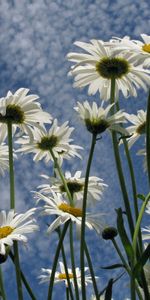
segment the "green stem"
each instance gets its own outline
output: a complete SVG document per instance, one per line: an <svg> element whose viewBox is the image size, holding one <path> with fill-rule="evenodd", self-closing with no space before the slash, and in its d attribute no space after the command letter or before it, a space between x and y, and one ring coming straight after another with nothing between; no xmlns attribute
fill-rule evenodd
<svg viewBox="0 0 150 300"><path fill-rule="evenodd" d="M16 278L17 284L18 298L19 300L23 300L22 284L21 279L21 273L20 269L19 256L18 245L16 241L14 241L14 259L16 271Z"/></svg>
<svg viewBox="0 0 150 300"><path fill-rule="evenodd" d="M99 300L99 294L96 281L94 272L92 263L88 249L88 248L85 241L84 242L84 247L87 260L88 264L92 279L94 291L95 292L96 300Z"/></svg>
<svg viewBox="0 0 150 300"><path fill-rule="evenodd" d="M84 187L83 201L82 212L82 218L81 231L81 235L80 252L80 256L81 274L81 278L82 294L82 298L85 300L86 300L86 295L85 282L84 265L84 249L85 231L86 211L87 201L88 184L90 171L95 146L96 142L96 135L93 134L92 137L91 147L88 160L86 171Z"/></svg>
<svg viewBox="0 0 150 300"><path fill-rule="evenodd" d="M9 171L10 177L10 207L11 209L15 209L15 191L14 176L14 172L13 155L13 147L12 130L12 122L8 122L7 124L8 134L8 138L9 156L9 167L10 173ZM14 245L15 263L16 275L18 294L19 300L22 300L23 298L22 287L20 270L19 257L19 255L17 243L18 242L14 241Z"/></svg>
<svg viewBox="0 0 150 300"><path fill-rule="evenodd" d="M1 295L3 300L6 300L5 287L4 289L3 279L1 267L0 268L0 287Z"/></svg>
<svg viewBox="0 0 150 300"><path fill-rule="evenodd" d="M76 300L79 300L79 295L78 286L76 274L75 263L74 253L73 240L73 230L72 223L70 223L70 251L71 257L72 267L73 277L75 290Z"/></svg>
<svg viewBox="0 0 150 300"><path fill-rule="evenodd" d="M21 277L22 281L23 282L25 286L27 291L28 291L28 293L30 296L32 300L36 300L36 299L35 295L34 295L32 290L27 281L22 271L21 270L20 268ZM12 252L10 250L9 255L10 257L14 264L15 258Z"/></svg>
<svg viewBox="0 0 150 300"><path fill-rule="evenodd" d="M14 172L13 155L13 148L12 131L12 123L10 122L7 123L8 133L8 139L9 155L9 168L10 184L10 208L13 209L15 208L15 193L14 176Z"/></svg>
<svg viewBox="0 0 150 300"><path fill-rule="evenodd" d="M73 206L73 200L69 190L64 176L59 165L55 156L52 150L51 149L49 150L54 162L55 166L57 169L60 177L64 186L65 190L67 194L67 196L70 202L70 205Z"/></svg>
<svg viewBox="0 0 150 300"><path fill-rule="evenodd" d="M50 278L50 282L48 291L48 295L47 300L51 300L52 299L53 283L54 285L55 274L56 270L59 257L60 252L64 238L67 231L68 227L70 223L70 220L66 222L62 231L61 236L59 240L55 254L52 270L51 276Z"/></svg>
<svg viewBox="0 0 150 300"><path fill-rule="evenodd" d="M149 94L148 98L147 109L146 124L146 149L147 165L148 176L149 184L150 187L150 91L149 89Z"/></svg>
<svg viewBox="0 0 150 300"><path fill-rule="evenodd" d="M122 192L124 203L126 211L128 222L130 230L131 236L133 236L134 230L134 224L133 222L131 210L129 202L128 195L126 187L123 173L120 156L117 139L117 136L115 132L112 132L112 137L114 152L116 164L118 174L120 185ZM112 104L115 103L115 79L112 79L111 82L111 102ZM114 107L112 107L112 114L114 111Z"/></svg>
<svg viewBox="0 0 150 300"><path fill-rule="evenodd" d="M66 300L69 300L69 290L67 286L66 289Z"/></svg>
<svg viewBox="0 0 150 300"><path fill-rule="evenodd" d="M126 262L126 261L123 256L119 248L115 239L112 239L112 242L122 262L126 270L130 276L130 277L132 281L132 273L127 263ZM143 300L143 298L139 289L137 282L135 280L135 288L137 293L140 300ZM130 299L132 300L132 298Z"/></svg>
<svg viewBox="0 0 150 300"><path fill-rule="evenodd" d="M62 246L61 249L63 261L65 270L66 277L68 286L68 288L70 295L71 299L74 300L74 298L71 286L69 275L67 266L66 255L65 257L65 252L64 247L62 242ZM60 228L59 229L58 227L57 232L59 236L59 239L61 235Z"/></svg>
<svg viewBox="0 0 150 300"><path fill-rule="evenodd" d="M149 193L146 198L142 205L141 210L140 210L138 219L136 224L134 233L133 238L133 248L135 254L136 252L136 248L137 242L136 244L138 234L140 227L141 222L146 206L150 198L150 193Z"/></svg>

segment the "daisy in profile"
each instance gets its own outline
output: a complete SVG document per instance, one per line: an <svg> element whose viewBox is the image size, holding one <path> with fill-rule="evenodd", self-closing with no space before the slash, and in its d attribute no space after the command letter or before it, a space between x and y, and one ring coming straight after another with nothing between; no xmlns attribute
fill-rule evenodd
<svg viewBox="0 0 150 300"><path fill-rule="evenodd" d="M52 118L51 115L46 112L43 111L41 107L39 102L35 101L39 98L37 95L27 95L29 91L29 89L24 88L20 88L13 94L9 91L6 96L0 99L0 116L1 130L5 136L7 133L7 122L11 122L13 126L13 135L16 131L18 127L20 131L21 134L22 132L28 134L32 139L32 132L31 128L35 127L40 128L41 128L40 124L39 123L43 124L44 123L51 123Z"/></svg>
<svg viewBox="0 0 150 300"><path fill-rule="evenodd" d="M141 155L144 156L143 167L145 173L147 170L147 158L146 147L142 149L140 149L137 153L137 155Z"/></svg>
<svg viewBox="0 0 150 300"><path fill-rule="evenodd" d="M33 159L34 161L38 161L44 159L47 164L51 159L53 162L53 158L50 152L51 149L53 153L59 164L61 165L63 161L63 159L69 159L76 156L81 157L78 153L77 150L82 149L82 147L69 143L73 140L69 137L74 129L74 128L68 126L68 122L63 123L61 126L58 126L58 123L56 118L48 132L44 126L43 125L43 129L39 130L41 129L35 128L32 132L33 136L33 140L31 140L27 137L22 138L17 141L17 143L21 144L21 149L16 150L19 152L31 153L35 154Z"/></svg>
<svg viewBox="0 0 150 300"><path fill-rule="evenodd" d="M137 63L144 63L144 66L149 67L150 65L150 36L146 34L142 34L140 35L143 41L137 40L131 40L130 37L126 36L122 38L119 38L115 37L109 42L113 43L114 49L115 50L119 49L118 50L122 49L123 50L131 53L133 58L135 59Z"/></svg>
<svg viewBox="0 0 150 300"><path fill-rule="evenodd" d="M127 130L129 135L131 135L131 137L127 139L129 148L138 140L141 135L145 134L146 124L146 111L142 110L138 110L137 115L125 113L125 116L127 120L133 124L125 129Z"/></svg>
<svg viewBox="0 0 150 300"><path fill-rule="evenodd" d="M0 175L4 176L5 172L9 167L9 158L8 147L5 143L4 140L5 142L5 135L4 137L1 133L0 136Z"/></svg>
<svg viewBox="0 0 150 300"><path fill-rule="evenodd" d="M126 121L125 116L123 111L121 110L112 115L111 113L110 115L110 111L114 104L109 105L108 104L106 108L103 107L103 101L101 105L102 106L98 106L96 102L93 102L91 106L88 101L84 101L82 105L80 102L77 102L77 106L74 109L78 112L81 119L84 123L88 131L92 133L97 135L102 133L106 130L119 132L126 135L127 131L122 127L121 128L121 123L127 122Z"/></svg>
<svg viewBox="0 0 150 300"><path fill-rule="evenodd" d="M59 262L60 272L56 272L55 275L54 283L57 283L64 282L66 286L68 286L67 277L66 273L65 272L64 264L61 262ZM47 269L43 268L41 270L43 274L38 277L40 279L40 283L42 283L49 282L50 280L52 270L51 269ZM81 289L81 272L79 268L75 268L76 276L77 280L78 288ZM68 273L70 281L70 282L73 286L74 289L74 278L73 273L71 268L68 268ZM86 286L90 283L92 283L92 279L91 276L87 275L85 275L85 282ZM86 273L88 270L88 268L86 267L84 269ZM94 277L97 278L99 277Z"/></svg>
<svg viewBox="0 0 150 300"><path fill-rule="evenodd" d="M74 206L71 206L69 202L62 197L62 194L51 191L52 196L48 195L48 196L38 192L35 192L35 199L37 199L37 203L42 200L46 203L43 208L43 215L51 215L58 216L49 226L47 232L50 234L60 226L64 224L69 220L77 225L76 226L78 237L80 234L80 232L82 220L82 211L80 202L76 201ZM95 229L99 235L103 227L102 223L100 223L100 217L102 214L93 215L86 213L86 225L90 230ZM98 217L97 219L96 221L96 217Z"/></svg>
<svg viewBox="0 0 150 300"><path fill-rule="evenodd" d="M108 46L103 41L99 40L91 40L90 43L80 42L78 41L74 44L82 49L87 53L72 52L67 55L68 60L75 63L68 74L74 76L74 87L81 88L88 85L88 95L94 95L99 90L101 99L106 100L110 99L111 79L115 79L116 86L115 91L115 96L117 100L118 98L120 90L123 94L126 99L129 95L136 97L137 95L136 89L143 88L147 91L147 89L150 85L150 79L149 70L144 69L142 65L135 66L135 60L132 56L127 53L123 51L121 47L119 53L116 54L113 49L112 45Z"/></svg>
<svg viewBox="0 0 150 300"><path fill-rule="evenodd" d="M0 211L0 254L4 255L6 252L5 245L11 246L13 245L13 241L16 241L27 242L27 238L25 234L35 232L33 231L38 230L38 226L35 224L35 220L31 218L35 212L37 208L32 208L27 211L27 212L20 214L15 213L14 210L10 210L7 214L5 210Z"/></svg>
<svg viewBox="0 0 150 300"><path fill-rule="evenodd" d="M73 177L70 172L66 171L64 176L69 190L72 197L75 201L82 201L83 197L84 189L85 178L81 176L82 172L80 171L76 171ZM88 186L87 199L87 203L89 204L93 203L94 205L96 201L101 200L101 197L105 188L106 186L107 188L107 184L105 184L101 178L94 176L90 176L89 179ZM57 193L61 193L64 195L66 195L65 187L64 186L59 178L50 177L45 175L42 175L42 177L49 181L49 184L44 184L39 186L40 191L38 192L46 194L50 194L52 190Z"/></svg>

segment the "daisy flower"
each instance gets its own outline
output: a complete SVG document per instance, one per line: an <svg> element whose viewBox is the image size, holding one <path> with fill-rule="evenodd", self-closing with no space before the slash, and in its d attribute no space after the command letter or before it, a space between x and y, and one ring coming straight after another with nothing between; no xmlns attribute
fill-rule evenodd
<svg viewBox="0 0 150 300"><path fill-rule="evenodd" d="M146 226L145 228L142 228L142 233L143 231L142 238L144 240L150 240L150 226Z"/></svg>
<svg viewBox="0 0 150 300"><path fill-rule="evenodd" d="M18 127L19 128L21 132L25 132L27 134L32 138L32 133L31 129L32 127L36 127L41 128L40 124L38 123L51 123L51 119L52 119L51 115L46 112L44 112L41 108L40 104L36 101L39 97L36 95L27 95L29 91L29 89L24 88L20 88L13 94L9 91L6 96L0 99L0 117L1 129L3 133L3 134L7 134L7 123L10 122L13 124L13 135L16 131Z"/></svg>
<svg viewBox="0 0 150 300"><path fill-rule="evenodd" d="M66 171L64 176L70 193L75 201L82 201L83 197L85 178L81 176L82 172L80 171L76 171L73 177L70 172ZM105 187L108 185L102 182L104 181L100 178L95 176L90 176L89 179L88 185L87 200L89 205L92 201L94 205L96 201L101 199L101 197ZM42 177L49 181L49 184L44 184L39 186L40 191L38 192L47 194L51 193L51 189L52 190L57 193L61 193L65 195L66 193L64 186L62 182L59 178L50 177L45 175L42 175Z"/></svg>
<svg viewBox="0 0 150 300"><path fill-rule="evenodd" d="M143 41L137 40L131 40L130 37L126 36L123 38L119 38L115 37L109 42L113 43L114 49L115 50L117 50L117 48L120 52L120 49L124 50L131 53L133 58L136 60L136 63L144 63L144 66L150 67L150 36L146 34L141 34L141 37Z"/></svg>
<svg viewBox="0 0 150 300"><path fill-rule="evenodd" d="M69 159L76 156L81 157L77 152L77 150L82 149L82 147L76 145L70 144L71 141L70 136L74 128L68 126L68 122L63 123L60 127L57 123L57 119L56 118L48 132L44 126L42 130L35 128L32 132L33 136L33 140L31 140L27 137L21 138L16 142L22 145L21 149L18 149L17 152L21 152L30 153L32 152L35 153L33 160L38 161L44 159L47 164L51 159L53 162L53 158L50 152L50 150L52 150L55 157L58 161L58 162L61 166L63 159Z"/></svg>
<svg viewBox="0 0 150 300"><path fill-rule="evenodd" d="M111 109L114 105L115 104L108 105L105 109L103 106L103 101L101 105L99 107L95 101L91 106L88 101L86 101L82 104L79 102L77 102L78 106L74 108L79 114L79 115L81 119L84 123L88 131L92 133L97 135L102 133L107 129L111 131L115 131L119 132L123 134L126 134L127 132L124 128L119 125L120 124L126 122L125 116L123 111L121 110L112 115L109 115Z"/></svg>
<svg viewBox="0 0 150 300"><path fill-rule="evenodd" d="M48 228L47 232L50 234L52 231L56 230L56 228L65 223L69 220L76 224L77 232L78 236L80 233L81 226L82 220L82 210L80 207L80 203L76 202L74 207L70 205L70 203L66 200L64 200L64 199L60 193L56 193L53 191L51 191L52 196L47 196L42 194L38 192L35 192L35 197L38 203L41 199L42 200L47 203L45 204L43 208L43 215L53 215L58 216L51 224ZM90 230L95 229L99 235L103 226L100 222L100 220L96 221L96 217L87 213L86 216L86 225ZM100 219L100 214L97 215Z"/></svg>
<svg viewBox="0 0 150 300"><path fill-rule="evenodd" d="M27 237L24 235L27 233L31 233L36 230L38 229L38 227L35 223L35 220L29 218L35 213L36 209L34 208L33 208L22 214L18 214L13 211L15 210L11 210L7 213L7 215L5 210L0 211L0 254L4 255L6 253L5 246L8 245L8 246L12 246L14 240L18 241L27 242Z"/></svg>
<svg viewBox="0 0 150 300"><path fill-rule="evenodd" d="M55 275L54 283L64 282L66 286L68 286L67 277L67 276L65 272L64 264L61 262L59 262L60 270L60 272L56 272ZM50 280L51 275L52 271L53 270L49 269L42 268L41 270L43 274L38 277L40 279L40 283L49 282ZM77 280L78 288L81 289L81 272L79 268L75 268L76 276ZM68 273L70 281L70 282L73 286L74 289L74 278L73 273L71 268L68 268ZM85 275L85 282L86 286L90 283L92 283L92 279L91 276L87 275ZM88 268L86 267L84 268L85 272L88 271ZM97 278L96 276L95 278Z"/></svg>
<svg viewBox="0 0 150 300"><path fill-rule="evenodd" d="M126 129L131 137L127 139L129 148L135 143L142 134L145 134L146 122L146 111L142 110L138 110L137 115L125 113L125 116L127 120L133 124L133 125L130 126L126 128Z"/></svg>
<svg viewBox="0 0 150 300"><path fill-rule="evenodd" d="M143 65L135 66L134 62L134 58L127 53L124 53L120 47L120 52L116 54L113 49L112 45L110 46L99 40L91 40L90 43L80 42L78 41L74 44L87 52L85 53L78 53L74 52L67 55L68 60L75 63L68 75L73 75L75 80L74 87L82 88L83 87L89 85L88 92L89 95L94 95L98 90L100 93L101 99L106 100L110 99L111 79L114 78L116 83L115 93L115 97L118 98L119 92L121 90L126 99L129 95L136 97L137 95L136 88L144 88L147 92L147 86L150 87L150 77L149 75L150 71L143 69Z"/></svg>

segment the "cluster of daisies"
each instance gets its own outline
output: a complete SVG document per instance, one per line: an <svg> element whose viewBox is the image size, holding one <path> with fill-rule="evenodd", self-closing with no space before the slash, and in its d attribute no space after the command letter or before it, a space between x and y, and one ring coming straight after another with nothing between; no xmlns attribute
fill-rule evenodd
<svg viewBox="0 0 150 300"><path fill-rule="evenodd" d="M48 234L52 232L69 220L76 224L77 232L79 236L81 231L83 198L85 179L82 175L82 171L76 171L73 176L69 170L63 175L64 181L61 180L60 169L65 159L70 159L76 157L81 158L80 152L83 148L72 143L71 135L74 129L73 127L69 127L68 122L58 125L58 120L53 118L49 113L43 111L36 95L28 94L29 90L25 88L20 88L14 94L9 91L5 97L0 99L0 173L2 176L9 167L8 130L12 124L12 135L15 142L14 160L19 153L34 153L33 160L36 161L44 160L46 164L53 163L56 176L52 177L45 175L41 175L47 182L39 186L38 191L34 192L37 203L44 202L43 211L43 215L55 216L54 220L48 227ZM143 88L146 92L150 86L150 36L141 35L143 41L132 40L128 37L121 38L114 38L107 42L100 40L91 40L90 43L80 42L74 44L83 50L80 52L72 52L67 55L68 60L74 63L68 75L74 76L74 87L82 88L88 85L88 95L94 95L99 91L101 101L100 103L84 101L83 103L78 102L74 109L78 114L81 120L90 134L94 135L98 139L106 131L110 132L114 131L118 133L121 137L125 137L130 148L141 135L145 134L146 116L146 111L142 110L138 110L137 115L126 113L121 109L116 110L116 104L120 95L120 90L125 98L131 96L136 97L138 88ZM23 214L17 214L13 209L8 212L0 211L0 254L5 255L7 248L12 246L14 240L27 242L26 234L38 230L38 225L33 217L36 211L34 207ZM101 178L94 176L90 176L88 184L87 201L87 207L101 200L103 192L107 186ZM89 230L95 230L99 234L103 225L99 222L100 214L92 214L86 211L86 219L85 224ZM63 263L60 262L60 272L55 272L55 283L63 281L67 284L66 276ZM41 282L50 281L51 269L42 269ZM79 268L76 268L76 275L79 288L81 287L81 277ZM68 270L70 280L73 284L73 274L71 269ZM137 153L145 155L145 169L146 167L146 151L143 149ZM92 282L91 278L88 274L85 278L86 284ZM71 204L67 193L66 186L73 201ZM108 102L112 96L114 99L114 103ZM144 239L149 239L150 235L146 234ZM132 123L128 126L125 126L128 122ZM149 228L144 230L150 232ZM111 93L114 87L114 94Z"/></svg>

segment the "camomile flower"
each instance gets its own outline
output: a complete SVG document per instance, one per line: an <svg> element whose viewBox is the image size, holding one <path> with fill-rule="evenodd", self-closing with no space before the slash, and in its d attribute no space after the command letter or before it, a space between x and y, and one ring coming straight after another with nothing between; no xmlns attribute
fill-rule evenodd
<svg viewBox="0 0 150 300"><path fill-rule="evenodd" d="M135 66L135 61L133 57L127 53L123 52L120 46L120 51L116 54L113 49L112 45L108 46L103 41L97 40L91 40L90 43L80 42L78 41L74 44L82 49L87 53L80 53L72 52L67 55L68 60L75 63L68 74L74 76L74 87L82 88L89 85L88 92L89 95L94 95L99 90L101 99L106 100L110 99L111 81L112 78L115 79L115 98L117 99L119 95L119 91L121 91L126 99L129 95L136 97L137 95L136 89L140 88L144 88L145 91L147 91L147 86L150 87L150 77L149 75L150 71L144 69L142 65Z"/></svg>
<svg viewBox="0 0 150 300"><path fill-rule="evenodd" d="M115 37L110 41L113 45L114 46L114 50L119 50L121 49L128 52L128 53L132 54L132 56L136 61L136 63L144 63L144 66L149 67L150 65L150 36L146 34L141 34L141 37L143 41L137 40L131 40L130 37L126 36L123 38L119 38Z"/></svg>
<svg viewBox="0 0 150 300"><path fill-rule="evenodd" d="M57 283L64 282L67 287L68 287L67 276L65 270L64 264L61 262L59 262L60 272L55 272L55 276L54 283ZM52 270L51 269L47 269L43 268L41 270L43 274L37 277L40 279L40 283L42 283L49 282L51 277ZM77 266L75 269L77 282L78 288L81 289L81 272L79 268ZM70 282L73 286L74 289L74 279L73 272L71 268L68 268L68 273L70 281ZM86 287L89 283L92 283L92 279L91 276L87 275L85 275L85 283ZM89 270L88 267L86 267L84 269L86 273ZM94 277L97 278L99 277Z"/></svg>
<svg viewBox="0 0 150 300"><path fill-rule="evenodd" d="M146 124L146 111L142 110L138 110L137 115L125 113L125 116L127 120L133 124L125 129L127 130L129 135L131 135L131 137L127 138L129 149L135 143L142 134L145 134Z"/></svg>
<svg viewBox="0 0 150 300"><path fill-rule="evenodd" d="M20 129L20 133L24 132L30 136L31 139L32 137L32 133L31 128L35 127L40 128L41 128L40 124L47 123L51 123L51 119L52 119L51 115L46 112L43 111L39 103L36 101L39 97L36 95L27 95L29 91L29 89L24 88L20 88L13 94L9 91L6 96L0 99L0 116L1 130L5 136L6 133L7 135L7 122L11 122L13 126L13 135L16 131L18 127Z"/></svg>
<svg viewBox="0 0 150 300"><path fill-rule="evenodd" d="M102 133L107 129L111 131L116 131L126 135L127 131L119 124L126 122L125 116L123 111L121 110L120 110L112 115L110 113L111 108L115 105L113 104L107 105L106 109L103 106L103 101L101 105L99 107L95 101L91 106L88 101L84 101L82 105L80 102L77 102L78 105L74 108L79 114L79 115L81 119L84 123L88 131L93 134L97 135Z"/></svg>
<svg viewBox="0 0 150 300"><path fill-rule="evenodd" d="M70 172L66 171L64 176L70 193L75 201L82 201L83 197L84 189L85 178L81 176L82 172L80 171L76 171L73 177ZM89 179L88 183L87 202L89 204L93 203L94 205L96 201L101 200L101 197L103 193L105 187L107 187L107 183L106 185L101 178L94 176L90 176ZM49 181L49 184L44 184L39 186L40 191L38 192L47 194L51 193L51 189L52 190L57 193L61 193L65 195L66 193L65 188L62 182L59 178L50 177L45 175L42 175L42 177Z"/></svg>
<svg viewBox="0 0 150 300"><path fill-rule="evenodd" d="M50 152L51 149L53 153L59 164L62 164L64 158L65 159L69 159L76 156L81 157L77 152L77 150L82 149L82 147L72 144L71 143L72 139L70 137L71 134L74 129L73 127L69 127L67 122L64 123L60 126L58 126L58 123L56 118L48 132L44 126L43 125L43 129L39 130L41 129L35 128L32 132L33 136L33 140L31 140L27 137L24 137L18 140L17 143L21 144L21 149L18 149L17 152L33 153L35 154L33 159L34 161L38 161L44 159L47 164L51 159L53 162L53 158Z"/></svg>
<svg viewBox="0 0 150 300"><path fill-rule="evenodd" d="M74 223L76 223L77 234L79 237L80 233L81 226L82 220L82 210L80 207L80 203L76 202L74 206L71 206L69 202L63 198L61 194L60 193L56 193L53 191L51 191L52 196L49 195L47 196L41 193L37 192L35 192L35 198L37 199L37 203L41 200L42 200L47 203L45 204L43 208L43 215L51 215L58 216L49 226L47 231L49 234L53 232L56 228L65 223L69 220ZM103 214L99 214L95 216L90 214L86 213L86 225L90 230L95 229L99 235L103 226L100 222L100 216ZM99 220L96 220L96 217L99 217Z"/></svg>
<svg viewBox="0 0 150 300"><path fill-rule="evenodd" d="M27 238L24 234L35 232L33 231L38 230L38 226L35 224L35 220L29 218L35 213L36 209L37 208L32 208L27 211L27 212L20 214L15 213L13 209L11 210L7 213L4 210L0 211L0 254L4 255L6 251L5 248L6 245L11 246L13 245L13 241L18 241L27 242Z"/></svg>

